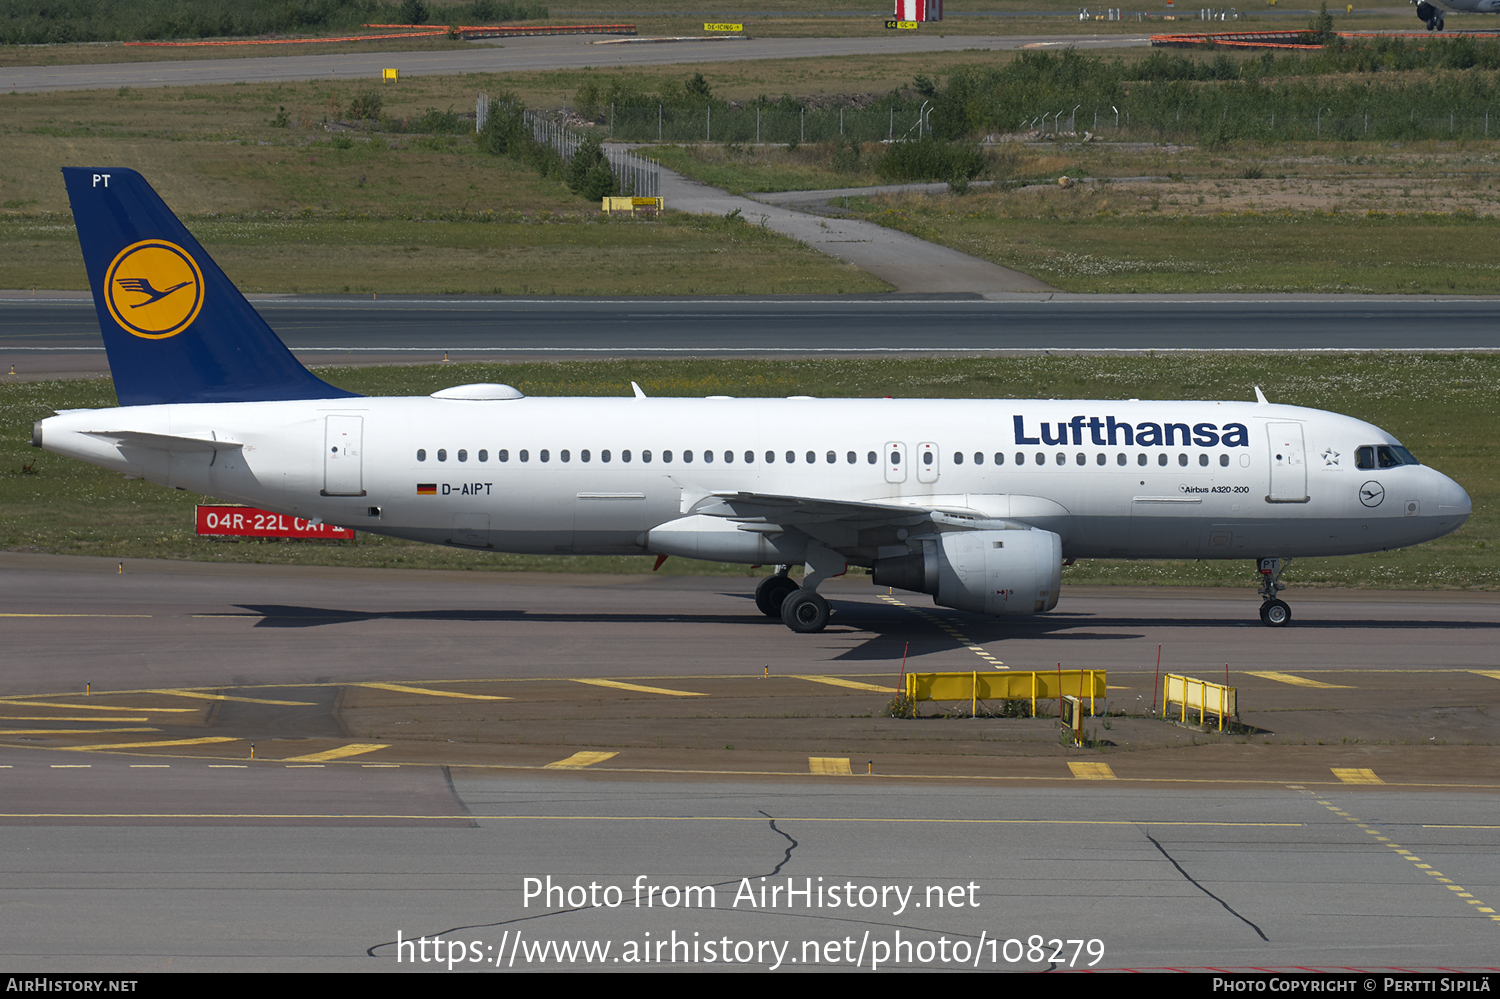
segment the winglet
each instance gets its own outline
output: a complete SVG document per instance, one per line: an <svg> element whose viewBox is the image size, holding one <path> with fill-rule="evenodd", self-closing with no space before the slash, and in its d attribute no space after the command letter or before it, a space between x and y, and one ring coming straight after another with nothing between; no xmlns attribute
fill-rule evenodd
<svg viewBox="0 0 1500 999"><path fill-rule="evenodd" d="M125 168L64 168L64 178L119 401L124 406L187 402L229 402L347 398L355 395L317 379L297 360L140 174Z"/></svg>
<svg viewBox="0 0 1500 999"><path fill-rule="evenodd" d="M634 397L638 399L643 399L648 398L646 394L636 382L632 380L630 384L633 390Z"/></svg>
<svg viewBox="0 0 1500 999"><path fill-rule="evenodd" d="M1258 385L1254 387L1257 403L1261 405L1268 405L1268 401Z"/></svg>

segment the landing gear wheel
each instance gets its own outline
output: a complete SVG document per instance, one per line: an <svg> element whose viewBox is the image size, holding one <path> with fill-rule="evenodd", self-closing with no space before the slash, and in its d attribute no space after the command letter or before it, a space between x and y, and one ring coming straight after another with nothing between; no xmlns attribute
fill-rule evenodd
<svg viewBox="0 0 1500 999"><path fill-rule="evenodd" d="M800 589L799 585L787 576L774 575L762 581L757 587L755 594L756 606L768 617L777 618L781 616L782 605L787 597Z"/></svg>
<svg viewBox="0 0 1500 999"><path fill-rule="evenodd" d="M784 623L795 632L806 634L821 632L827 625L830 615L830 609L826 600L816 593L800 589L786 597L781 607L781 616Z"/></svg>
<svg viewBox="0 0 1500 999"><path fill-rule="evenodd" d="M1272 599L1263 603L1260 610L1260 616L1263 623L1270 627L1283 627L1291 620L1291 613L1289 605L1280 599Z"/></svg>
<svg viewBox="0 0 1500 999"><path fill-rule="evenodd" d="M1443 31L1445 24L1443 17L1438 17L1435 22L1435 31Z"/></svg>

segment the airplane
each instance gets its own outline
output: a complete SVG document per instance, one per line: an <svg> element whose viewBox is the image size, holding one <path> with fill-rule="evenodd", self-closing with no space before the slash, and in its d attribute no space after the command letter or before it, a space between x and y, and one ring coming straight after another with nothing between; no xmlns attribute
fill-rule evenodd
<svg viewBox="0 0 1500 999"><path fill-rule="evenodd" d="M1416 6L1416 16L1425 24L1428 31L1444 31L1444 13L1491 13L1500 12L1500 0L1410 0Z"/></svg>
<svg viewBox="0 0 1500 999"><path fill-rule="evenodd" d="M1471 516L1471 499L1454 480L1418 462L1390 433L1347 415L1270 403L1257 386L1255 402L1197 401L649 398L634 382L631 398L528 398L507 384L461 384L421 397L365 397L328 385L301 365L140 175L125 168L63 168L120 407L59 412L34 424L32 445L167 486L383 535L474 550L542 554L657 555L777 566L756 588L757 608L799 633L819 633L831 618L819 585L855 566L870 569L873 585L930 594L937 605L993 616L1041 614L1057 606L1063 566L1078 558L1254 560L1264 624L1280 628L1292 618L1280 578L1291 558L1375 552L1417 544L1453 532ZM140 304L140 288L182 288ZM788 572L804 565L800 585Z"/></svg>

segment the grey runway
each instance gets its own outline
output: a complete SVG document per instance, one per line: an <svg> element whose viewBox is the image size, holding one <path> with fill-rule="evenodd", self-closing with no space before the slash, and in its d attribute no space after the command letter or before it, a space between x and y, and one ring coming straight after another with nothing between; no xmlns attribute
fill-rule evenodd
<svg viewBox="0 0 1500 999"><path fill-rule="evenodd" d="M899 33L869 37L748 39L713 43L650 44L596 44L600 36L577 35L479 41L464 49L444 51L350 53L310 56L289 54L250 58L0 68L0 88L17 93L68 90L302 80L380 80L383 68L396 67L403 76L497 73L572 68L724 62L792 58L823 58L854 55L877 56L929 51L1008 50L1051 45L1093 49L1148 46L1149 34L1094 36L994 36Z"/></svg>
<svg viewBox="0 0 1500 999"><path fill-rule="evenodd" d="M1003 301L947 296L886 299L481 299L316 297L260 299L254 305L292 350L310 362L432 361L449 351L457 360L487 357L650 356L945 355L1056 351L1102 352L1160 350L1488 350L1500 348L1500 299L1138 297L1042 295ZM93 303L80 299L0 298L0 367L15 363L20 371L50 365L103 371L103 352Z"/></svg>
<svg viewBox="0 0 1500 999"><path fill-rule="evenodd" d="M829 582L834 621L822 636L798 636L753 609L753 577L608 576L418 571L162 562L109 559L0 553L0 627L8 653L0 691L5 696L73 690L264 684L509 677L759 675L768 663L778 672L897 671L906 642L914 670L988 670L969 649L902 607L888 604L864 575ZM1295 627L1268 630L1259 623L1248 565L1244 590L1067 586L1055 613L1005 622L932 607L926 597L903 593L906 603L940 617L1017 669L1049 668L1060 658L1071 668L1150 670L1160 644L1169 665L1234 663L1235 670L1345 667L1374 670L1493 669L1500 600L1491 594L1335 592L1289 588L1284 595L1296 611Z"/></svg>
<svg viewBox="0 0 1500 999"><path fill-rule="evenodd" d="M1490 796L1341 791L1326 795L1295 787L1247 792L1127 792L1099 785L1071 789L867 788L817 777L747 786L718 783L603 784L580 777L459 775L450 796L472 819L443 828L341 827L244 823L141 828L90 826L7 828L7 862L0 881L13 914L0 953L8 967L33 971L448 971L543 970L667 970L925 969L1358 969L1494 967L1494 827ZM404 770L362 771L370 800L391 802ZM123 785L178 779L172 771L110 771ZM321 771L280 771L263 779L293 788ZM214 771L223 785L241 779L242 771Z"/></svg>

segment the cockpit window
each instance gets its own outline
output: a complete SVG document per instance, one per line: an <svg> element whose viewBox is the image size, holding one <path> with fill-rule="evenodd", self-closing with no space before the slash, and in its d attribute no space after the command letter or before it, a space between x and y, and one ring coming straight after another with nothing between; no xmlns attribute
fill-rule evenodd
<svg viewBox="0 0 1500 999"><path fill-rule="evenodd" d="M1356 467L1360 469L1383 469L1406 465L1416 465L1420 464L1408 450L1398 445L1365 445L1356 449Z"/></svg>

